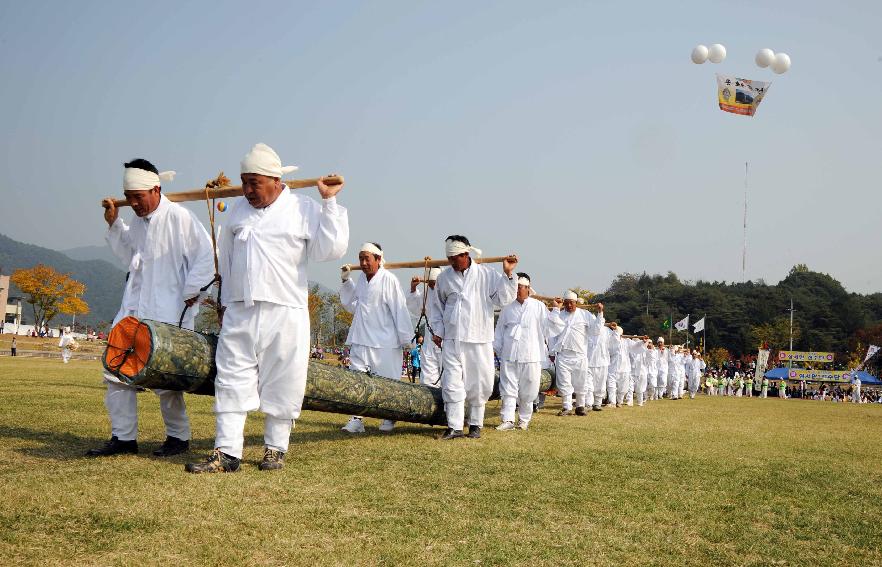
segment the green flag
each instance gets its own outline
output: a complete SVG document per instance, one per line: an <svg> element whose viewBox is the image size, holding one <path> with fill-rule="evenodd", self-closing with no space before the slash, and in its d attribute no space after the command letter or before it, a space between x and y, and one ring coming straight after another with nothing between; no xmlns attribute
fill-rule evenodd
<svg viewBox="0 0 882 567"><path fill-rule="evenodd" d="M663 322L661 326L663 330L666 330L671 328L672 323L672 319L668 318Z"/></svg>

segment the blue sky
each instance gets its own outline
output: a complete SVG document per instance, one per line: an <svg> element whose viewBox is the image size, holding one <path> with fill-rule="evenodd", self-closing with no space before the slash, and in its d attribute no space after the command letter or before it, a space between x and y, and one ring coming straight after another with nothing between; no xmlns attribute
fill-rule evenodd
<svg viewBox="0 0 882 567"><path fill-rule="evenodd" d="M553 295L574 284L603 291L618 272L676 272L684 279L741 280L742 207L745 160L750 162L747 278L776 282L797 262L834 275L853 291L882 291L882 263L878 262L882 120L882 3L753 2L635 3L543 2L401 2L0 2L0 208L0 231L16 239L58 249L102 243L105 229L98 203L106 194L121 194L122 162L140 156L180 173L166 192L198 187L222 169L236 179L240 157L258 140L270 144L306 178L337 170L348 179L339 201L350 209L352 261L361 241L381 241L391 261L443 256L443 238L450 233L466 234L490 256L517 251L540 292ZM714 72L774 82L754 119L730 115L716 109ZM781 77L756 67L752 57L762 46L789 53L794 67ZM694 44L725 44L729 57L721 64L692 65L688 56ZM315 265L310 277L334 286L338 265ZM191 206L204 219L204 203Z"/></svg>

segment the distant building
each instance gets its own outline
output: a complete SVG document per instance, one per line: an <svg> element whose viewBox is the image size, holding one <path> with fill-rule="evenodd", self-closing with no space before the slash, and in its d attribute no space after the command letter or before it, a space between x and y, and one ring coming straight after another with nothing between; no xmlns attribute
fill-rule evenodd
<svg viewBox="0 0 882 567"><path fill-rule="evenodd" d="M10 276L0 275L0 303L4 308L3 324L4 332L15 332L14 329L9 327L11 325L16 326L21 324L22 298L14 296L9 296L10 285Z"/></svg>

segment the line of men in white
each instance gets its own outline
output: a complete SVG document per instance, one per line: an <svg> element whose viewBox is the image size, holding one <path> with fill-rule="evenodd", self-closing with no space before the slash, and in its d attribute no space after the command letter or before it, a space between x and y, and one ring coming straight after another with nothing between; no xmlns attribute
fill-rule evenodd
<svg viewBox="0 0 882 567"><path fill-rule="evenodd" d="M700 355L678 347L666 348L661 337L657 347L646 337L626 337L620 325L605 322L602 303L597 314L579 308L578 296L569 290L549 307L532 296L531 278L525 273L512 274L516 261L504 263L502 274L472 260L472 255L480 254L463 235L450 235L445 244L451 268L431 270L424 289L416 276L405 296L396 277L383 268L384 253L379 243L366 243L359 252L360 273L354 278L348 265L343 268L340 295L344 307L355 315L346 342L351 345L351 368L398 380L401 373L401 350L411 344L411 315L427 318L427 332L433 339L422 343L420 383L442 389L449 426L441 438L480 437L486 404L492 392L494 379L493 352L500 358L501 430L528 429L538 391L542 366L555 364L558 391L564 403L560 415L585 415L588 407L600 412L604 396L617 406L664 397L680 398L687 385L691 398L697 393L705 365ZM353 416L342 429L351 433L365 432L362 416ZM378 429L391 432L394 423L383 419ZM494 332L493 315L496 308L502 308ZM468 410L468 433L464 430L466 406Z"/></svg>
<svg viewBox="0 0 882 567"><path fill-rule="evenodd" d="M468 437L479 437L494 381L494 347L501 357L502 429L513 429L515 407L519 406L520 428L527 428L538 393L539 377L549 344L557 360L559 384L567 412L571 411L570 397L575 391L577 414L589 403L599 410L605 382L609 399L620 405L636 391L639 405L648 391L650 399L660 396L667 386L676 399L692 357L624 337L620 327L604 324L602 309L598 316L575 308L574 293L548 307L529 296L531 284L525 273L515 278L516 256L504 261L501 273L471 259L480 254L463 235L453 235L444 242L450 268L432 274L435 279L424 299L414 283L406 299L396 279L381 267L382 249L370 242L358 254L362 272L354 282L344 270L341 302L355 314L348 340L353 368L399 379L401 348L412 339L408 309L425 304L432 341L424 354L423 383L440 384L449 426L441 439L462 438L468 405ZM258 143L243 158L240 169L244 198L236 201L217 240L218 272L222 282L221 330L217 345L215 391L216 438L214 451L203 461L185 465L191 473L233 472L240 469L247 413L258 409L265 414L263 470L281 469L295 420L299 418L305 389L309 350L306 263L340 259L346 252L349 239L348 212L335 199L343 186L317 183L322 202L287 191L280 178L297 168L283 165L274 149ZM193 329L198 302L215 278L214 251L207 231L190 211L161 195L161 181L173 179L174 172L160 172L148 160L138 159L124 165L123 193L136 216L129 224L120 218L111 198L104 200L108 245L129 268L121 306L113 325L128 315L175 324L183 317L183 327ZM111 422L111 440L86 454L93 457L137 452L137 390L105 372L105 402ZM157 390L167 439L153 455L170 456L188 451L191 431L182 392ZM659 378L655 388L645 389L649 375ZM503 309L494 333L494 309Z"/></svg>

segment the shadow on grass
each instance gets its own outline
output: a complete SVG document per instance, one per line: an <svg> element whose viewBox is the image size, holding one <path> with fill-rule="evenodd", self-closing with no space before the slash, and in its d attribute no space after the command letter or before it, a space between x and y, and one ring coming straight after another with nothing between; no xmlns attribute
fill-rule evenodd
<svg viewBox="0 0 882 567"><path fill-rule="evenodd" d="M59 460L95 459L84 455L87 450L101 446L108 438L85 437L70 433L62 433L55 431L43 431L22 427L6 426L0 425L0 439L17 439L22 441L39 443L39 445L24 447L11 447L16 452L30 457ZM340 426L333 423L298 422L301 426L294 429L291 438L291 449L309 444L330 441L344 442L348 440L366 437L386 437L393 438L405 435L413 435L429 438L436 436L440 429L418 424L400 424L390 433L379 432L375 427L368 427L364 434L351 434L340 430ZM214 437L192 438L189 453L161 459L166 462L183 464L210 452L214 446ZM126 455L140 458L159 459L152 455L152 451L160 446L165 439L139 441L139 453L135 455ZM245 436L245 448L262 447L264 442L262 434ZM307 426L310 431L301 431L302 426Z"/></svg>

